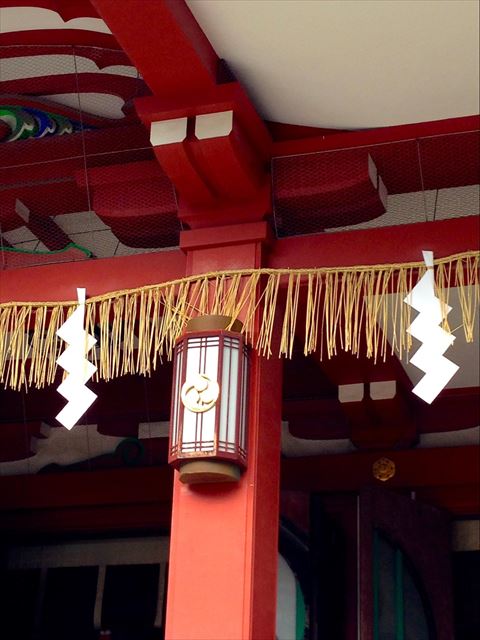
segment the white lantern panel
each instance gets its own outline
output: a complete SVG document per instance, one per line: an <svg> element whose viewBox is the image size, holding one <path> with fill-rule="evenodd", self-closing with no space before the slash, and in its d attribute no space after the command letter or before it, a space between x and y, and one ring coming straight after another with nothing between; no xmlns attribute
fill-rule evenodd
<svg viewBox="0 0 480 640"><path fill-rule="evenodd" d="M181 451L185 453L200 451L205 452L214 450L216 406L202 413L193 412L184 406L183 429L181 441ZM187 340L187 353L185 381L192 380L199 374L203 374L212 381L217 382L219 353L219 337L212 337L194 338Z"/></svg>
<svg viewBox="0 0 480 640"><path fill-rule="evenodd" d="M248 410L247 404L248 392L248 355L245 346L242 354L243 360L243 371L242 392L240 414L240 436L239 440L242 453L246 456L246 436L247 432Z"/></svg>
<svg viewBox="0 0 480 640"><path fill-rule="evenodd" d="M180 398L181 380L183 361L183 344L181 344L177 350L175 376L173 388L174 398L173 405L173 410L171 418L172 424L172 431L171 442L174 443L176 449L178 434L178 427L180 419Z"/></svg>
<svg viewBox="0 0 480 640"><path fill-rule="evenodd" d="M241 336L223 333L215 335L210 333L187 336L177 344L172 403L170 451L169 458L173 464L178 465L180 460L198 457L217 457L229 460L237 460L237 464L243 465L246 461L248 372L248 351Z"/></svg>
<svg viewBox="0 0 480 640"><path fill-rule="evenodd" d="M228 452L235 452L235 446L236 436L235 432L236 426L236 419L238 388L239 346L238 340L225 337L224 342L222 369L221 396L221 407L219 431L219 449Z"/></svg>

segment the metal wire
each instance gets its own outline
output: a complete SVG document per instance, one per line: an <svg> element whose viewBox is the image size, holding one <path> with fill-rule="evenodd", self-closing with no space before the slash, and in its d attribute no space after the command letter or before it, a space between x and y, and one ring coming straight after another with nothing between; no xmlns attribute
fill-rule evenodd
<svg viewBox="0 0 480 640"><path fill-rule="evenodd" d="M272 161L272 197L273 223L278 237L402 225L455 217L479 215L480 176L479 130L423 137L393 142L290 156L275 157ZM387 189L388 197L382 199L378 194L379 186L368 172L370 161Z"/></svg>
<svg viewBox="0 0 480 640"><path fill-rule="evenodd" d="M140 253L178 245L180 226L174 189L158 165L148 140L148 134L132 110L132 101L135 97L148 94L148 88L123 51L96 47L57 45L45 50L34 45L0 47L0 70L3 93L0 103L31 120L37 118L36 126L14 140L5 137L5 124L10 127L13 119L7 114L1 123L0 139L0 250L2 254L2 269L87 258L91 255L102 257ZM62 136L55 136L49 128L45 135L35 136L42 121L54 117L58 105L58 114L69 113L73 125ZM120 175L118 184L99 181L101 207L95 209L97 183L92 187L91 174L103 169ZM128 182L129 164L140 162L151 163L158 175L150 180L141 176ZM112 97L121 96L125 117L92 116L94 112L105 113L109 108ZM67 95L68 101L56 100L56 95L40 97L54 92L48 79L56 75L62 77L59 92ZM112 64L132 68L107 70L106 76L94 78ZM17 206L25 211L26 223L18 219ZM84 92L88 97L88 113L84 104ZM113 88L109 94L109 81ZM46 111L43 115L36 108Z"/></svg>

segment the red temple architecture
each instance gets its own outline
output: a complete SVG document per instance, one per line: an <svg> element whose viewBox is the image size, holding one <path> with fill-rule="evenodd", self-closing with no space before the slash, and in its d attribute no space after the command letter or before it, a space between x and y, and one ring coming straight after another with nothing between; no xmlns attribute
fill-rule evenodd
<svg viewBox="0 0 480 640"><path fill-rule="evenodd" d="M479 238L478 2L470 1L136 0L0 0L0 637L14 640L150 640L471 640L480 633L479 358ZM68 430L55 417L68 405L72 421Z"/></svg>

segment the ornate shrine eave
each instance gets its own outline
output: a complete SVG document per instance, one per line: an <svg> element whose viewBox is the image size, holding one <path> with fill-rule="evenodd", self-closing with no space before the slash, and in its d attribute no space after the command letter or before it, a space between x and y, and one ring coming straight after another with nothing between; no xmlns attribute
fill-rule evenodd
<svg viewBox="0 0 480 640"><path fill-rule="evenodd" d="M70 228L69 238L99 256L177 245L181 221L190 229L264 220L273 214L278 237L335 230L368 222L380 225L450 215L472 215L478 210L471 203L478 185L478 117L469 116L433 122L342 133L321 129L307 133L299 127L295 139L279 143L263 119L265 113L257 109L258 94L234 77L209 41L209 31L195 19L184 0L159 0L153 4L137 0L28 0L23 6L38 10L15 9L16 0L0 0L8 33L0 35L0 43L20 46L4 47L6 56L19 57L18 77L2 81L9 94L60 95L67 90L68 77L47 72L33 82L25 73L31 62L74 47L57 48L59 44L96 44L88 50L99 69L81 66L80 80L82 101L98 100L117 117L125 109L123 118L96 124L116 129L84 131L78 136L23 141L5 146L8 187L2 197L2 232L14 236L3 264L8 268L20 263L47 262L45 256L13 255L13 248L59 250L69 239L57 231L37 229L49 218L64 216L57 224ZM89 209L98 227L84 246L75 235L76 218ZM169 120L185 120L184 138L168 142L158 133ZM140 78L103 74L110 65L118 66L118 56L124 56L129 67L136 63ZM27 226L17 213L17 199L31 211ZM17 184L20 165L28 165L28 184ZM35 27L35 13L49 19L45 23L53 28ZM66 180L39 185L46 173ZM123 126L136 118L135 111L145 125ZM129 154L115 154L120 140ZM76 57L81 61L88 53L78 48ZM367 169L372 165L378 174L376 181ZM97 47L108 47L97 61ZM225 136L226 118L230 117L230 133ZM78 152L80 140L85 140L85 153ZM52 162L69 153L66 162ZM455 212L448 207L458 197ZM142 89L132 93L138 79ZM114 35L99 32L111 28ZM128 98L135 94L134 107ZM126 100L119 112L119 100ZM404 202L413 203L408 211ZM50 203L57 203L53 212Z"/></svg>

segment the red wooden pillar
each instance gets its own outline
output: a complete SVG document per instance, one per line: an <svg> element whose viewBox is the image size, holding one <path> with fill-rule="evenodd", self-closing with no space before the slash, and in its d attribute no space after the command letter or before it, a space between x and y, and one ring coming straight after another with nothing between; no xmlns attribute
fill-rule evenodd
<svg viewBox="0 0 480 640"><path fill-rule="evenodd" d="M179 482L177 472L174 482L173 505L167 608L166 640L275 640L277 559L278 539L281 396L281 361L275 358L268 360L251 353L251 364L248 454L248 467L237 484L190 487ZM268 236L263 222L242 226L242 239L238 238L235 245L236 230L234 226L223 232L210 229L183 234L182 245L187 251L187 261L190 273L201 273L220 268L238 268L260 266L262 245Z"/></svg>

